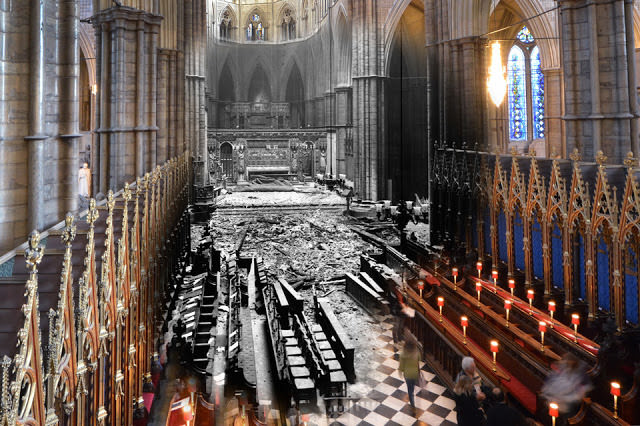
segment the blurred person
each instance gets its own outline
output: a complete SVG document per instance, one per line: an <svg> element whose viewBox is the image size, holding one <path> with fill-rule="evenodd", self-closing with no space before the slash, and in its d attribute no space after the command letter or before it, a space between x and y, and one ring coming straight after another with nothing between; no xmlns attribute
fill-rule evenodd
<svg viewBox="0 0 640 426"><path fill-rule="evenodd" d="M579 410L582 400L592 387L584 368L572 354L566 354L558 363L551 374L547 378L541 390L541 395L549 402L554 402L558 404L558 410L560 415L558 419L558 425L567 424L567 419L574 416Z"/></svg>
<svg viewBox="0 0 640 426"><path fill-rule="evenodd" d="M489 398L492 402L492 406L486 411L487 419L487 426L500 426L504 425L521 426L526 426L525 418L516 410L512 407L508 406L505 394L499 387L494 387L489 395Z"/></svg>
<svg viewBox="0 0 640 426"><path fill-rule="evenodd" d="M411 407L415 410L414 389L420 375L420 367L419 365L421 357L420 351L413 340L408 339L405 344L399 359L399 370L403 375L407 385L407 391L409 395L409 400Z"/></svg>
<svg viewBox="0 0 640 426"><path fill-rule="evenodd" d="M469 377L472 382L475 391L475 395L479 402L483 402L486 398L485 389L483 388L482 381L481 377L477 371L474 359L471 357L463 357L461 364L461 370L456 379L456 383L461 377L465 376Z"/></svg>
<svg viewBox="0 0 640 426"><path fill-rule="evenodd" d="M456 404L457 424L460 426L481 426L485 425L485 417L478 400L474 386L470 377L466 375L460 375L458 378L454 387L454 400ZM505 425L508 423L500 423Z"/></svg>

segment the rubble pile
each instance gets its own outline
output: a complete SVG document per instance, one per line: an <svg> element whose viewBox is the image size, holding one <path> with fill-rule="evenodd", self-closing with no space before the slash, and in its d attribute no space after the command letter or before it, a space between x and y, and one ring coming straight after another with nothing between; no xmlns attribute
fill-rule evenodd
<svg viewBox="0 0 640 426"><path fill-rule="evenodd" d="M312 187L304 186L300 186L300 188L290 192L251 192L250 194L246 192L236 192L227 194L216 202L218 207L245 207L268 206L318 205L346 205L346 200L334 192L320 191Z"/></svg>
<svg viewBox="0 0 640 426"><path fill-rule="evenodd" d="M233 249L237 238L243 228L247 226L247 235L242 251L246 256L252 253L264 259L264 265L271 274L285 279L296 288L309 286L313 282L330 281L349 272L358 271L360 253L374 249L374 247L361 239L346 226L343 218L332 213L316 211L303 214L269 214L257 215L251 218L232 216L214 215L212 222L212 231L215 248L229 254Z"/></svg>

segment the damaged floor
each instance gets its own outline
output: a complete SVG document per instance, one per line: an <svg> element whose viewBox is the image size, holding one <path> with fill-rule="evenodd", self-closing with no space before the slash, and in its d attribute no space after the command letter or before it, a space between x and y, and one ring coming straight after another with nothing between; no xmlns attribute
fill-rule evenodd
<svg viewBox="0 0 640 426"><path fill-rule="evenodd" d="M454 403L436 377L425 369L425 378L430 379L427 388L418 391L416 397L418 412L415 417L410 415L406 385L397 372L397 354L390 342L390 317L371 317L345 291L344 282L339 280L347 272L357 272L360 267L360 253L376 250L374 246L364 241L349 228L349 218L340 213L344 200L332 193L268 192L266 193L237 192L227 195L218 206L223 206L212 214L212 237L215 249L220 250L223 259L233 252L238 236L246 229L246 236L242 250L242 257L261 257L269 275L286 279L305 299L305 312L308 319L313 322L313 294L328 297L335 313L355 345L356 383L348 386L349 403L341 417L331 419L327 417L321 404L310 416L309 425L446 425L455 424ZM204 229L193 226L193 242L197 242ZM302 207L303 211L296 209L287 210L285 206ZM267 208L273 206L285 209L278 211ZM238 212L238 208L246 208L245 212ZM328 206L341 208L327 210Z"/></svg>

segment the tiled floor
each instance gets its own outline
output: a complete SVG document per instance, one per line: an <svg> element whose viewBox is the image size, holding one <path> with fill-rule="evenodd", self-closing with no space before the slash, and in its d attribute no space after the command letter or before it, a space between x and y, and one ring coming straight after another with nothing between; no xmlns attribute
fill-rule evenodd
<svg viewBox="0 0 640 426"><path fill-rule="evenodd" d="M414 425L447 426L456 424L455 402L451 398L450 392L444 387L436 376L430 372L426 365L422 365L422 372L427 382L427 386L422 389L416 386L415 393L415 402L417 410L415 415L409 403L406 384L398 370L398 353L394 353L392 334L393 321L391 317L381 318L382 331L375 341L378 353L365 379L357 384L361 393L367 396L356 401L339 417L329 424L333 426L343 425L348 426L393 426L397 425L408 426Z"/></svg>

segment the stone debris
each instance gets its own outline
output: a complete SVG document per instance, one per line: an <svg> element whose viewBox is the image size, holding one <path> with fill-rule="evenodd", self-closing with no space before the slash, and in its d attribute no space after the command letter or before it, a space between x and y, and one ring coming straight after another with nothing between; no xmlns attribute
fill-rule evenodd
<svg viewBox="0 0 640 426"><path fill-rule="evenodd" d="M268 206L320 205L346 205L345 199L334 192L320 191L312 187L301 186L299 189L291 192L238 192L230 193L219 199L216 203L218 207L245 207Z"/></svg>
<svg viewBox="0 0 640 426"><path fill-rule="evenodd" d="M347 272L358 272L360 254L375 249L372 245L364 241L349 229L344 218L335 214L317 210L304 214L255 214L251 217L226 216L213 214L212 223L212 235L215 248L221 251L223 255L230 255L243 228L247 227L246 239L242 248L242 256L253 254L264 259L264 263L268 273L285 279L296 288L309 286L313 282L330 281L342 276ZM200 230L198 235L202 235L204 230Z"/></svg>

